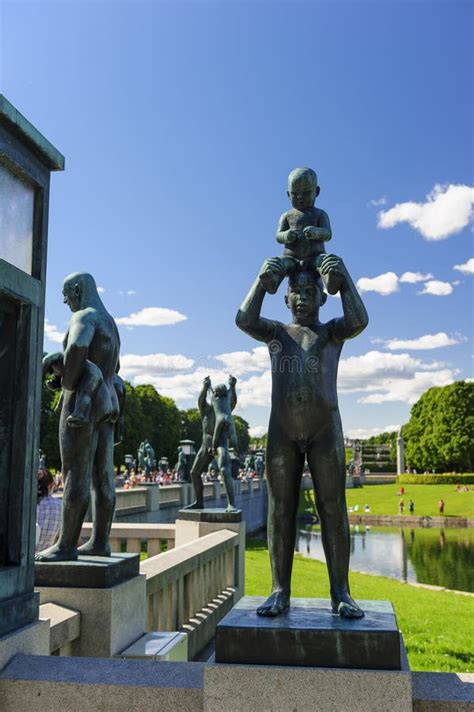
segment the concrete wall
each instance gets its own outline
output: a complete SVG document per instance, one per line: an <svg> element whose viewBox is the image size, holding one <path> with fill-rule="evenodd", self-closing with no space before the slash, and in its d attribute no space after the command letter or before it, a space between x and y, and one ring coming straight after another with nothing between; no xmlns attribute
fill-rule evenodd
<svg viewBox="0 0 474 712"><path fill-rule="evenodd" d="M117 504L114 519L117 523L174 523L181 508L192 502L193 498L193 490L192 485L186 483L166 486L152 485L144 485L128 490L117 490ZM236 506L242 510L247 534L252 534L266 527L268 505L266 480L255 480L247 482L234 481L235 498ZM226 506L226 500L223 487L219 482L205 484L205 508L217 508ZM87 516L85 521L91 521L91 517Z"/></svg>

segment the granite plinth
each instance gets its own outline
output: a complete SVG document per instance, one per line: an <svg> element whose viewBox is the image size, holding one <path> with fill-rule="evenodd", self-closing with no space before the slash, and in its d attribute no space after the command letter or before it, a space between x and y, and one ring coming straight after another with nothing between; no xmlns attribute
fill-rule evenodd
<svg viewBox="0 0 474 712"><path fill-rule="evenodd" d="M35 586L40 587L85 588L109 588L125 581L139 574L139 554L126 553L114 554L109 557L89 556L80 555L76 561L54 562L35 562Z"/></svg>
<svg viewBox="0 0 474 712"><path fill-rule="evenodd" d="M243 597L218 625L216 632L216 662L265 665L283 665L376 670L401 670L400 637L392 605L386 601L358 601L365 612L365 618L357 620L348 620L332 614L329 599L292 599L290 610L276 617L261 617L256 614L256 608L266 600L262 597Z"/></svg>
<svg viewBox="0 0 474 712"><path fill-rule="evenodd" d="M242 521L242 511L238 510L229 512L224 508L215 508L211 509L181 509L178 513L178 518L187 521L214 523L238 523Z"/></svg>

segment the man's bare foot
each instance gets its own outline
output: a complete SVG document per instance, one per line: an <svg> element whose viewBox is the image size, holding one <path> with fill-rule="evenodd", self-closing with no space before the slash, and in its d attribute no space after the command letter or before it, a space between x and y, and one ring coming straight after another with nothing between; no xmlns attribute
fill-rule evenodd
<svg viewBox="0 0 474 712"><path fill-rule="evenodd" d="M111 555L111 549L110 544L100 546L96 543L90 540L78 548L78 553L82 555L110 557Z"/></svg>
<svg viewBox="0 0 474 712"><path fill-rule="evenodd" d="M364 618L364 612L348 593L344 593L336 600L332 598L332 612L339 615L341 618L356 619Z"/></svg>
<svg viewBox="0 0 474 712"><path fill-rule="evenodd" d="M72 414L67 417L67 422L68 426L76 428L84 427L89 422L87 418L82 417Z"/></svg>
<svg viewBox="0 0 474 712"><path fill-rule="evenodd" d="M35 554L35 561L40 562L50 562L73 561L77 560L78 556L78 550L75 548L68 550L60 548L58 545L54 545L46 549Z"/></svg>
<svg viewBox="0 0 474 712"><path fill-rule="evenodd" d="M204 507L203 503L196 500L196 501L182 508L188 510L200 509L203 509Z"/></svg>
<svg viewBox="0 0 474 712"><path fill-rule="evenodd" d="M257 615L262 616L273 617L279 615L289 608L290 604L290 599L289 595L281 591L274 591L269 597L261 606L257 608Z"/></svg>
<svg viewBox="0 0 474 712"><path fill-rule="evenodd" d="M228 504L227 509L226 507L226 512L231 512L229 513L237 512L238 510L234 505Z"/></svg>

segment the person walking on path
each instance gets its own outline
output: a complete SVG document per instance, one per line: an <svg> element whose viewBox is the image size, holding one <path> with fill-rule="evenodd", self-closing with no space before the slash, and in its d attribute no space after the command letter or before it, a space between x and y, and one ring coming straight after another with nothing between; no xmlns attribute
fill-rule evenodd
<svg viewBox="0 0 474 712"><path fill-rule="evenodd" d="M443 499L440 499L438 503L438 508L439 514L443 514L444 512L444 503Z"/></svg>

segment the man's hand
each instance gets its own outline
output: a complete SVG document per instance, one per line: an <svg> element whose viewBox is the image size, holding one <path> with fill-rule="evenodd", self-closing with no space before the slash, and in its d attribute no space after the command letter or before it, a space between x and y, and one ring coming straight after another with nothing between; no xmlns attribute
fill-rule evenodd
<svg viewBox="0 0 474 712"><path fill-rule="evenodd" d="M209 389L211 386L211 380L209 376L206 376L203 380L203 386Z"/></svg>
<svg viewBox="0 0 474 712"><path fill-rule="evenodd" d="M232 387L236 386L237 380L234 376L230 375L228 381L229 385Z"/></svg>
<svg viewBox="0 0 474 712"><path fill-rule="evenodd" d="M265 260L259 273L259 277L260 277L269 273L275 274L282 277L284 276L285 270L282 261L279 257L274 257Z"/></svg>
<svg viewBox="0 0 474 712"><path fill-rule="evenodd" d="M321 257L318 266L318 270L321 276L328 278L330 276L339 280L345 283L347 276L347 270L341 258L332 254L326 254Z"/></svg>

